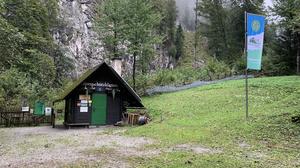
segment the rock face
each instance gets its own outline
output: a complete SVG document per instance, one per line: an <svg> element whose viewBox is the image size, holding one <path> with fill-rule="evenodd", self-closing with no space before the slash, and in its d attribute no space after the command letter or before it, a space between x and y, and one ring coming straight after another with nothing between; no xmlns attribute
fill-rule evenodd
<svg viewBox="0 0 300 168"><path fill-rule="evenodd" d="M105 52L98 34L93 29L95 14L96 6L103 1L101 0L59 0L59 18L62 24L58 30L54 33L53 37L57 43L61 46L66 54L66 56L72 59L75 65L75 69L71 76L74 78L78 78L82 73L100 63L104 60ZM165 57L166 53L159 48L157 54L150 65L151 72L161 68L171 67L173 66L170 62L169 57ZM122 71L123 77L129 76L132 71L133 61L132 57L127 55L122 57Z"/></svg>
<svg viewBox="0 0 300 168"><path fill-rule="evenodd" d="M59 45L65 50L67 57L71 58L74 62L75 70L72 76L76 78L83 72L87 69L92 67L102 62L104 55L104 50L100 41L97 33L93 29L93 25L94 11L97 4L101 2L101 0L59 0L59 7L60 11L59 15L60 19L64 25L54 34L54 38Z"/></svg>

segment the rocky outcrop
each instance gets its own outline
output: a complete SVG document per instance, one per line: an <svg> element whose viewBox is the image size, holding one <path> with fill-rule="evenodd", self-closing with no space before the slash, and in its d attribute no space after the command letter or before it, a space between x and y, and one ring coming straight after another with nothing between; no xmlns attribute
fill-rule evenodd
<svg viewBox="0 0 300 168"><path fill-rule="evenodd" d="M62 47L66 54L66 56L70 58L74 61L75 69L74 73L72 75L76 78L83 72L87 69L96 65L102 62L104 54L104 50L101 42L97 33L93 29L94 13L97 3L100 3L101 0L59 0L59 15L60 19L64 24L53 36L57 43Z"/></svg>
<svg viewBox="0 0 300 168"><path fill-rule="evenodd" d="M96 8L103 0L59 0L59 18L62 24L59 29L55 32L53 36L55 40L63 49L67 57L71 58L74 61L75 69L72 74L72 78L78 78L82 73L100 63L104 60L105 54L103 46L98 34L94 30L95 14ZM150 64L150 72L154 71L161 68L173 68L172 60L167 55L166 51L156 46L158 52ZM128 76L132 72L133 58L127 55L122 57L123 61L122 72L123 76Z"/></svg>

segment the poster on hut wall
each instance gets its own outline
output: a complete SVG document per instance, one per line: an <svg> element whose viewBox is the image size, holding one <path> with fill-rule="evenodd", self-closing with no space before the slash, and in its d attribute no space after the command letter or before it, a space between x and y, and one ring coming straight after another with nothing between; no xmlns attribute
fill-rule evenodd
<svg viewBox="0 0 300 168"><path fill-rule="evenodd" d="M92 104L88 103L91 102L90 97L90 95L79 95L79 101L77 101L77 106L80 107L80 112L84 113L88 112L88 106Z"/></svg>
<svg viewBox="0 0 300 168"><path fill-rule="evenodd" d="M80 112L82 112L83 113L88 112L88 107L80 107Z"/></svg>
<svg viewBox="0 0 300 168"><path fill-rule="evenodd" d="M90 95L79 95L79 100L90 100L90 98L91 100Z"/></svg>

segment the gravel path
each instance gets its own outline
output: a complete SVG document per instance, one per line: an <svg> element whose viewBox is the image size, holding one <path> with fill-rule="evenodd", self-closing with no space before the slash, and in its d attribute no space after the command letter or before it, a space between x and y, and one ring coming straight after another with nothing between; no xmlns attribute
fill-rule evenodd
<svg viewBox="0 0 300 168"><path fill-rule="evenodd" d="M140 137L135 138L131 137L122 136L119 134L127 130L123 128L109 127L105 127L85 129L73 129L69 130L61 129L53 129L50 127L32 127L28 128L14 128L0 129L0 167L72 167L82 167L83 165L86 167L130 167L130 163L128 163L128 158L134 156L144 156L146 157L160 154L159 151L147 149L146 150L145 145L153 144L153 140Z"/></svg>

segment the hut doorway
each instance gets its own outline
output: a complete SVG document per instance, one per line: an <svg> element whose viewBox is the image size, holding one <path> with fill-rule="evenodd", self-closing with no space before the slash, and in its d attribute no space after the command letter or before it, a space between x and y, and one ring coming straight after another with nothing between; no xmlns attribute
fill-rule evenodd
<svg viewBox="0 0 300 168"><path fill-rule="evenodd" d="M105 125L106 123L107 104L107 95L102 93L94 93L92 96L92 107L91 124L94 125Z"/></svg>

